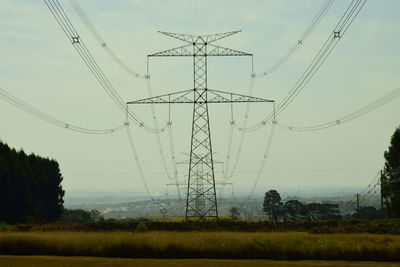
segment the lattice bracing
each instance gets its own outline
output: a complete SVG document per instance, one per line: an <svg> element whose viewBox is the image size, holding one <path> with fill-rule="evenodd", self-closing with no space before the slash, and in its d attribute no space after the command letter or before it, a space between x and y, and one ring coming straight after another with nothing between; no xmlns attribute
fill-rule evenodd
<svg viewBox="0 0 400 267"><path fill-rule="evenodd" d="M239 103L258 102L262 103L267 102L274 102L273 100L233 93L210 89L205 90L201 92L201 96L200 93L195 100L193 97L193 89L184 91L168 94L128 102L128 104L183 104L206 103L210 104L223 103Z"/></svg>
<svg viewBox="0 0 400 267"><path fill-rule="evenodd" d="M203 43L209 44L216 41L227 37L240 32L240 30L238 31L234 31L222 33L213 34L205 35L193 35L189 34L175 33L159 31L159 33L163 34L176 39L192 44L199 40L199 39L203 41Z"/></svg>
<svg viewBox="0 0 400 267"><path fill-rule="evenodd" d="M165 35L189 43L186 45L149 55L151 57L193 56L193 89L144 99L130 102L127 104L160 104L189 103L193 104L193 109L192 130L188 180L187 185L186 220L193 218L199 219L203 219L207 217L213 217L218 218L217 198L216 196L214 167L208 103L237 103L260 102L272 102L274 101L255 97L208 89L207 84L207 57L212 56L252 56L252 54L224 47L214 45L209 43L214 42L239 32L240 31L233 31L224 33L205 35L197 35L163 32L159 32Z"/></svg>
<svg viewBox="0 0 400 267"><path fill-rule="evenodd" d="M210 48L208 52L207 51L207 56L252 56L252 54L236 50L220 46L213 45L209 45Z"/></svg>
<svg viewBox="0 0 400 267"><path fill-rule="evenodd" d="M147 56L150 57L159 57L178 56L193 56L193 50L188 48L191 48L191 45L184 45L186 46L182 46L175 48L163 51L149 55Z"/></svg>

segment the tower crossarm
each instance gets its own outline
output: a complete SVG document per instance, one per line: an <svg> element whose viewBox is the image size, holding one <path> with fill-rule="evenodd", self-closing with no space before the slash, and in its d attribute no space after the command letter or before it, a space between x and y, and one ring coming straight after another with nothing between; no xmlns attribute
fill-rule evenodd
<svg viewBox="0 0 400 267"><path fill-rule="evenodd" d="M205 42L209 44L216 41L230 36L237 33L242 32L239 30L236 31L226 32L225 33L211 34L203 36L202 37L205 41Z"/></svg>
<svg viewBox="0 0 400 267"><path fill-rule="evenodd" d="M184 103L193 103L193 89L189 89L191 90L188 90L157 96L152 97L138 100L134 101L127 102L127 104L163 104Z"/></svg>
<svg viewBox="0 0 400 267"><path fill-rule="evenodd" d="M224 47L211 44L208 44L209 48L207 52L207 56L252 56L252 54Z"/></svg>
<svg viewBox="0 0 400 267"><path fill-rule="evenodd" d="M192 45L194 43L200 41L208 44L227 37L240 32L240 30L235 31L221 33L204 35L193 35L189 34L175 33L159 31L159 33L163 34L168 36L188 43Z"/></svg>
<svg viewBox="0 0 400 267"><path fill-rule="evenodd" d="M274 100L272 100L256 97L233 93L216 90L209 89L207 90L208 94L208 103L238 103L259 102L274 102Z"/></svg>
<svg viewBox="0 0 400 267"><path fill-rule="evenodd" d="M152 54L148 55L148 57L162 57L181 56L193 56L193 49L189 49L192 47L192 44L188 44L190 45L186 45L175 48L170 49Z"/></svg>
<svg viewBox="0 0 400 267"><path fill-rule="evenodd" d="M209 103L209 104L216 103L237 103L260 102L275 102L272 100L257 97L249 96L216 90L209 89L207 90L208 98L198 98L195 103L192 96L193 94L193 89L188 90L147 98L129 102L126 104L191 104L198 103L196 104Z"/></svg>
<svg viewBox="0 0 400 267"><path fill-rule="evenodd" d="M163 51L148 55L148 57L167 57L182 56L186 56L190 57L192 56L196 56L193 51L193 49L189 49L193 46L191 45L186 45L174 48ZM220 46L209 44L208 43L209 51L205 54L201 56L252 56L252 54Z"/></svg>

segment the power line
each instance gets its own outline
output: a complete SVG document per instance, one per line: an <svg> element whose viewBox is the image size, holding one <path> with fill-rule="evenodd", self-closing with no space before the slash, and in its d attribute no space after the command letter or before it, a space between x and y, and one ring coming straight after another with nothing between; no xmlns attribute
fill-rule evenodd
<svg viewBox="0 0 400 267"><path fill-rule="evenodd" d="M175 180L176 184L178 181L178 175L175 154L174 145L172 131L172 122L170 116L170 109L168 119L167 126L169 142L170 146L171 160L173 171L173 176L172 178L168 170L164 152L161 140L160 135L159 133L156 133L156 137L163 166L164 169L167 175L170 180ZM157 115L156 117L155 105L151 104L150 105L150 106L155 129L156 128L158 128ZM147 80L146 78L146 83L148 91L149 97L152 97L152 89L150 81L150 76L146 74ZM181 195L178 187L177 186L179 200L181 200Z"/></svg>
<svg viewBox="0 0 400 267"><path fill-rule="evenodd" d="M353 168L355 169L344 168L342 169L338 168L336 169L273 169L265 170L261 173L317 173L326 172L330 173L337 172L369 172L376 169L368 168ZM89 172L84 171L80 172L81 171L67 171L63 173L71 175L125 175L129 175L138 174L138 172L103 172L87 171ZM237 171L237 173L246 174L251 174L258 173L258 170L244 170L242 171ZM147 171L143 173L160 174L164 173L164 170L155 170L151 171ZM215 171L215 173L222 173L225 171L221 170L222 171Z"/></svg>
<svg viewBox="0 0 400 267"><path fill-rule="evenodd" d="M297 41L293 45L285 55L275 64L267 70L262 73L256 74L254 73L253 56L252 59L252 70L250 86L248 95L252 96L254 85L254 79L266 76L275 70L289 59L308 38L321 20L326 13L333 4L335 0L327 0L320 9L317 14L313 19L311 23L301 35ZM238 165L244 140L245 135L245 131L241 131L238 148L231 173L228 177L232 178ZM226 159L226 168L225 175L228 175L229 165L231 157L231 150L233 134L233 130L235 123L232 118L230 125L230 131L228 145L228 151ZM241 129L246 129L247 125L250 108L250 103L247 103L243 122Z"/></svg>
<svg viewBox="0 0 400 267"><path fill-rule="evenodd" d="M237 151L232 170L230 175L228 175L229 168L229 164L231 157L231 149L229 146L228 150L229 154L227 154L226 161L226 166L227 164L225 175L226 175L228 179L232 178L238 166L243 145L245 136L244 131L242 131L239 139L239 143ZM250 103L246 103L245 115L244 118L243 123L241 128L245 128L247 127L248 119L250 108ZM248 95L251 96L253 95L254 83L254 74L252 74L249 88L249 92ZM229 144L232 145L232 134L235 123L231 122L231 127L229 139Z"/></svg>
<svg viewBox="0 0 400 267"><path fill-rule="evenodd" d="M148 91L150 98L152 95L150 80L150 76L147 72L147 75L140 75L135 72L126 65L111 49L106 43L103 37L102 37L79 5L77 1L71 0L69 2L83 23L88 29L92 35L112 59L121 67L127 72L135 77L141 78L145 78ZM164 167L165 171L167 175L171 180L173 179L169 173L168 170L162 144L160 137L160 132L159 128L156 114L155 109L153 105L151 105L151 109L154 127L154 128L150 130L156 134L157 145L158 145L162 163ZM108 87L107 89L112 92L112 95L117 95L118 104L120 107L125 105L125 101L122 100L117 94L110 84L105 76L99 68L96 73L100 75L102 79ZM136 116L126 107L126 111L131 118ZM146 128L143 122L139 121L134 118L137 122L139 126ZM170 144L174 144L171 139L171 135L169 135L170 140ZM78 38L77 46L82 42ZM88 58L92 58L90 54L85 56ZM172 160L174 163L174 156L172 156ZM75 34L74 31L69 31L73 34ZM175 177L177 180L176 172L175 172ZM92 61L94 62L94 58Z"/></svg>
<svg viewBox="0 0 400 267"><path fill-rule="evenodd" d="M125 71L129 74L137 78L146 79L146 83L149 95L149 97L152 97L152 90L150 81L150 77L149 73L142 75L137 73L127 66L115 53L110 47L103 37L98 31L94 25L90 20L84 11L76 0L69 0L70 4L82 22L87 28L93 37L98 43L103 50ZM160 132L156 132L156 138L162 163L165 171L169 179L173 180L168 170L166 162L165 155L160 136ZM174 151L173 146L173 141L171 131L172 124L169 120L167 128L168 128L171 152L172 156L171 157L172 164L174 171L174 177L177 181L177 174ZM155 107L154 105L150 105L154 126L155 129L159 129ZM179 195L180 198L180 192Z"/></svg>
<svg viewBox="0 0 400 267"><path fill-rule="evenodd" d="M128 139L129 140L130 148L138 170L140 178L146 190L147 195L150 197L152 204L158 206L160 210L162 213L164 208L161 204L160 206L160 201L157 201L153 196L150 190L144 175L139 156L138 155L135 145L133 141L133 137L132 132L129 125L129 122L126 122L125 125L126 130Z"/></svg>
<svg viewBox="0 0 400 267"><path fill-rule="evenodd" d="M136 116L125 104L125 102L112 85L95 60L92 56L67 16L61 6L58 0L43 0L64 32L90 71L106 92L123 113L140 127L147 131L154 133L158 133L163 132L165 128L160 129L151 127L147 125ZM129 140L132 149L135 155L135 159L138 159L137 153L134 147L133 139L131 137ZM141 175L142 180L151 199L155 202L145 181L143 175ZM142 174L142 171L139 163L136 161L139 169Z"/></svg>
<svg viewBox="0 0 400 267"><path fill-rule="evenodd" d="M107 129L97 129L87 128L79 126L66 122L46 113L41 111L12 95L8 92L1 88L0 89L0 98L5 101L17 108L35 117L53 125L76 132L88 134L109 134L117 132L123 129L125 125L121 125L113 128Z"/></svg>
<svg viewBox="0 0 400 267"><path fill-rule="evenodd" d="M319 69L336 46L339 41L345 34L365 4L367 0L353 0L349 5L340 20L331 33L323 45L307 68L296 83L289 92L277 106L275 115L277 116L287 108L311 79ZM243 131L255 131L263 127L268 123L272 121L274 114L270 113L260 122L252 126L245 128L239 128Z"/></svg>
<svg viewBox="0 0 400 267"><path fill-rule="evenodd" d="M311 34L322 19L333 4L335 0L326 0L316 15L306 29L295 42L284 56L280 58L277 62L265 71L264 72L255 74L254 78L260 78L270 74L271 73L277 69L289 59L306 41Z"/></svg>
<svg viewBox="0 0 400 267"><path fill-rule="evenodd" d="M372 102L364 107L342 117L338 119L310 126L289 126L281 123L277 124L282 128L287 130L296 131L313 131L325 129L340 125L347 122L351 121L371 112L396 99L400 96L400 87L398 87L381 98Z"/></svg>
<svg viewBox="0 0 400 267"><path fill-rule="evenodd" d="M263 156L260 166L259 170L256 176L255 182L246 200L247 201L250 199L254 192L258 184L264 169L269 153L272 143L273 137L275 132L275 128L276 122L272 123L272 124L268 139L267 143Z"/></svg>
<svg viewBox="0 0 400 267"><path fill-rule="evenodd" d="M284 104L280 106L280 110L282 110L286 108L291 102L297 96L298 92L294 93L296 94L291 95L288 101ZM74 45L74 46L81 43L81 40L78 35L69 35L72 36L72 42ZM348 26L341 34L341 31L334 31L333 34L333 38L340 38L344 33L347 30ZM111 91L107 91L112 98L116 98L112 100L119 102L118 101L118 95ZM342 21L345 23L350 23L354 20L355 16L353 18L350 16ZM326 52L327 54L325 58L323 58L323 57L319 60L323 62L332 50L335 47L333 46L331 50L326 50L322 51L325 53ZM349 14L356 15L358 14L359 10L357 12L357 8L354 8L349 11ZM94 64L93 63L90 59L91 58L86 57L90 64ZM67 28L64 32L68 33L72 30ZM144 127L143 123L141 122L137 125L139 125L142 127ZM322 63L319 64L314 73L316 72ZM132 116L130 110L128 113L130 117ZM228 142L231 144L232 143L232 139ZM156 113L152 112L153 114L153 118L155 117L154 114ZM51 0L43 0L47 3L46 4L48 3L45 1L49 1ZM264 120L262 123L265 124L266 124ZM155 127L156 130L159 127ZM247 128L245 127L241 128L243 129ZM359 2L364 2L362 1L356 1ZM84 54L82 54L85 56L88 56ZM91 69L92 73L94 72ZM84 62L88 65L88 63ZM311 76L314 75L313 73ZM155 131L158 132L159 134L159 131ZM53 0L53 4L54 2L54 0ZM327 0L326 4L328 2ZM353 0L352 4L354 2ZM304 84L303 88L305 86ZM170 150L173 151L173 149ZM364 3L365 5L365 0ZM247 122L247 117L246 120Z"/></svg>
<svg viewBox="0 0 400 267"><path fill-rule="evenodd" d="M106 42L102 35L98 31L94 25L90 20L84 11L76 0L69 0L69 2L75 12L93 37L97 41L100 46L114 62L118 65L126 72L132 76L136 78L146 79L148 77L143 74L139 74L131 69L110 47L108 42Z"/></svg>
<svg viewBox="0 0 400 267"><path fill-rule="evenodd" d="M236 156L234 166L229 177L233 176L238 165L243 145L245 132L251 131L255 131L264 127L270 122L275 119L275 117L287 107L305 86L329 55L340 39L353 21L356 16L364 5L366 0L356 2L353 0L347 8L337 25L315 57L298 81L284 98L277 108L258 124L248 127L247 127L250 105L247 103L244 120L242 127L238 128L242 133L241 134ZM253 79L256 75L252 72L252 79L249 91L250 96L252 94L254 83ZM313 32L309 30L309 34L304 36L308 37L311 32ZM233 123L230 127L234 127ZM231 157L229 153L229 157L228 160ZM230 152L230 147L228 151ZM228 172L226 171L226 176ZM327 4L327 2L323 5ZM230 144L231 140L229 140Z"/></svg>
<svg viewBox="0 0 400 267"><path fill-rule="evenodd" d="M113 101L124 114L127 112L128 115L134 123L143 129L147 131L155 133L164 131L165 128L156 129L147 125L141 120L129 108L126 112L126 107L125 102L115 89L101 69L89 51L84 42L75 29L73 25L68 17L64 11L58 0L43 0L61 28L71 43L90 71L106 92Z"/></svg>

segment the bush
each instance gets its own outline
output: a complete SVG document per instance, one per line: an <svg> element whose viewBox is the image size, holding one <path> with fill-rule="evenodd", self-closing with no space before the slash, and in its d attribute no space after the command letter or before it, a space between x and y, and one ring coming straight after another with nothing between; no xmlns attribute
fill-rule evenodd
<svg viewBox="0 0 400 267"><path fill-rule="evenodd" d="M16 229L17 228L13 225L9 225L3 222L1 222L0 225L0 232L9 231L15 231Z"/></svg>
<svg viewBox="0 0 400 267"><path fill-rule="evenodd" d="M145 223L141 222L136 226L136 227L135 231L138 232L147 232L148 230L148 229Z"/></svg>

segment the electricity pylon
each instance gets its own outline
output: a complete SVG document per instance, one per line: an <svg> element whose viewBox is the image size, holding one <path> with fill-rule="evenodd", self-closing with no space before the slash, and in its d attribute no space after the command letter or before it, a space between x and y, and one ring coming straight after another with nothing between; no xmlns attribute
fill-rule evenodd
<svg viewBox="0 0 400 267"><path fill-rule="evenodd" d="M209 89L207 85L207 57L214 56L253 56L251 54L211 44L214 42L240 32L241 31L232 31L232 32L204 35L196 35L162 32L160 33L182 41L188 44L179 47L148 55L148 57L193 57L194 79L194 85L193 89L148 98L135 101L128 102L128 104L169 104L182 103L193 104L193 112L191 144L189 170L186 201L186 220L193 218L203 219L206 217L214 217L218 219L217 199L215 185L214 165L212 149L208 107L208 104L215 103L237 103L260 102L273 102L275 101L266 99Z"/></svg>

